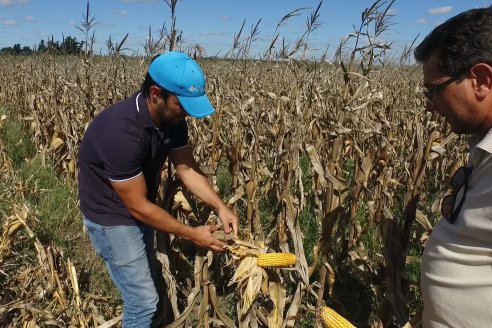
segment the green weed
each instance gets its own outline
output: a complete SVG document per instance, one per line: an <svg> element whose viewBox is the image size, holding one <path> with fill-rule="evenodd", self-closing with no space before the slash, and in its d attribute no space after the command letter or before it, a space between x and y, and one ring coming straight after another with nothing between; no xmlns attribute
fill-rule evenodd
<svg viewBox="0 0 492 328"><path fill-rule="evenodd" d="M92 293L103 294L117 300L119 294L110 279L103 262L92 249L88 236L83 233L81 216L78 206L78 198L75 185L61 181L56 177L53 165L49 161L43 164L40 158L36 156L35 147L31 141L29 128L18 118L9 117L0 128L0 136L4 143L7 154L12 159L18 180L22 182L24 190L24 201L36 210L36 221L31 227L43 245L54 245L60 248L66 256L71 258L80 275L80 282L82 289ZM0 212L4 218L10 210L13 203L21 200L13 200L3 196L0 202ZM11 182L0 179L0 195L10 187L6 184Z"/></svg>
<svg viewBox="0 0 492 328"><path fill-rule="evenodd" d="M25 126L25 123L17 119L8 116L4 122L0 131L0 136L4 141L7 153L17 167L19 165L26 159L32 158L36 152L34 145L30 142L30 137ZM4 115L4 111L0 111L0 115Z"/></svg>
<svg viewBox="0 0 492 328"><path fill-rule="evenodd" d="M217 167L216 176L216 181L219 193L219 194L222 198L226 198L233 195L231 195L232 189L232 177L229 171L226 163L222 163Z"/></svg>

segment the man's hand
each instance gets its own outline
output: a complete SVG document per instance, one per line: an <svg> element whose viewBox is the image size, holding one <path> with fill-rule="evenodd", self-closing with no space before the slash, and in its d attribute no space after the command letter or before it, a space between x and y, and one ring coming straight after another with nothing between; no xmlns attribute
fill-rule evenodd
<svg viewBox="0 0 492 328"><path fill-rule="evenodd" d="M215 238L212 234L215 231L219 228L215 225L204 225L200 226L194 228L193 235L191 241L200 247L209 249L210 250L218 252L224 252L226 244Z"/></svg>
<svg viewBox="0 0 492 328"><path fill-rule="evenodd" d="M225 205L217 209L218 213L218 216L222 222L224 227L224 232L226 233L230 233L232 227L232 231L235 237L237 237L238 229L238 218L230 208Z"/></svg>
<svg viewBox="0 0 492 328"><path fill-rule="evenodd" d="M194 158L191 150L189 146L188 146L177 149L173 149L169 155L178 175L181 179L186 187L196 196L209 205L217 210L219 218L223 224L225 233L231 233L231 228L236 238L238 231L238 218L227 206L221 199L208 180L205 174L200 168Z"/></svg>

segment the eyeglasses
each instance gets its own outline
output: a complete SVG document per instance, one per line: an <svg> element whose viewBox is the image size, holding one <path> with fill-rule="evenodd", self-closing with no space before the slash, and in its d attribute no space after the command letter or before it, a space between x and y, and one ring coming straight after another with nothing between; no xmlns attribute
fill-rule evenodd
<svg viewBox="0 0 492 328"><path fill-rule="evenodd" d="M458 75L460 76L455 76L437 85L427 89L423 91L425 97L432 103L433 103L432 98L437 94L441 92L448 86L452 83L461 80L463 77L463 75Z"/></svg>
<svg viewBox="0 0 492 328"><path fill-rule="evenodd" d="M443 217L453 224L456 220L463 205L465 200L468 187L468 179L472 172L473 167L460 167L453 176L451 180L452 193L444 197L441 204L441 213ZM464 186L463 194L458 204L455 208L457 194Z"/></svg>

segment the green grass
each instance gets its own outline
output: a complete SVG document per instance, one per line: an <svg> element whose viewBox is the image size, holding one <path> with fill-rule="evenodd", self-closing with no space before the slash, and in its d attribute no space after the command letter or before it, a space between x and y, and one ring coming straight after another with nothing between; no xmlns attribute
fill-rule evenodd
<svg viewBox="0 0 492 328"><path fill-rule="evenodd" d="M304 155L299 158L299 164L301 168L302 174L302 182L304 190L304 192L308 192L306 193L312 192L313 184L313 180L312 165L310 159L307 155Z"/></svg>
<svg viewBox="0 0 492 328"><path fill-rule="evenodd" d="M231 196L232 190L232 177L228 169L227 164L223 163L222 163L217 167L216 176L216 181L218 189L219 194L223 199Z"/></svg>
<svg viewBox="0 0 492 328"><path fill-rule="evenodd" d="M303 244L306 258L309 265L313 262L313 250L315 245L317 245L319 240L321 231L321 227L318 216L316 214L313 207L309 206L299 213L299 218L300 226L304 236Z"/></svg>
<svg viewBox="0 0 492 328"><path fill-rule="evenodd" d="M0 210L3 218L7 216L15 202L27 202L36 212L36 219L30 226L43 245L54 245L60 248L66 257L70 257L80 275L80 282L83 291L108 296L117 300L119 295L110 279L103 262L94 252L87 235L83 233L81 214L78 207L78 196L75 184L62 181L56 178L54 165L48 161L43 164L41 160L36 154L36 148L31 141L29 127L18 118L10 116L3 123L0 129L0 137L4 143L7 154L12 160L18 181L21 181L24 195L24 199L9 199L3 196L0 202ZM10 183L1 178L0 189L0 194L9 187L5 183ZM5 114L5 111L0 110L0 116Z"/></svg>
<svg viewBox="0 0 492 328"><path fill-rule="evenodd" d="M40 158L36 156L36 148L30 140L30 134L27 125L20 120L9 117L0 129L0 136L4 141L8 155L12 158L19 179L24 183L27 190L24 198L36 209L39 222L32 227L40 240L45 245L54 244L62 249L73 261L80 275L81 290L111 297L112 302L118 302L118 294L106 271L103 262L95 254L86 235L82 231L81 216L77 203L77 193L75 184L61 181L56 177L52 162L43 164ZM373 316L377 301L371 287L374 283L366 273L356 268L337 264L336 269L335 300L326 296L326 301L342 314L346 315L350 313L349 319L355 324L367 323L369 317ZM313 204L308 203L298 217L304 237L304 249L308 264L313 262L313 247L317 244L320 237L320 220ZM362 200L357 210L357 217L364 231L373 232L364 234L362 238L367 254L373 264L381 260L375 259L375 254L381 253L381 241L376 229L369 227L374 223L368 222L368 208ZM407 264L404 275L409 287L408 292L409 308L414 309L419 308L421 296L418 287L420 278L419 261L414 261ZM272 193L261 198L259 204L259 216L263 230L268 232L275 226L278 213L276 195ZM218 167L216 174L218 190L222 198L232 197L232 177L228 170L227 163L221 163ZM299 165L302 171L302 182L306 200L313 191L313 176L312 167L309 157L304 155L300 159ZM303 327L314 327L315 312L301 308L296 326ZM400 188L395 194L394 206L391 211L397 219L402 217L405 188ZM348 159L343 167L344 177L349 186L353 186L355 174L355 161ZM3 219L9 213L13 200L2 199L0 203L0 213ZM227 313L233 314L238 300L235 296L221 304ZM426 198L420 203L425 213L429 213L434 199ZM244 203L238 201L236 208L238 216L245 217ZM421 247L412 247L408 254L420 259ZM413 226L413 235L417 239L421 234L420 227ZM294 184L292 192L300 197L298 186ZM0 182L0 194L8 187ZM347 200L344 216L348 215L349 203ZM294 285L288 284L289 293L293 293ZM420 245L416 239L409 245ZM313 279L318 275L316 270Z"/></svg>
<svg viewBox="0 0 492 328"><path fill-rule="evenodd" d="M300 315L300 319L296 322L295 326L301 328L310 328L315 327L316 313L315 311L304 311L301 309L298 314L299 317Z"/></svg>
<svg viewBox="0 0 492 328"><path fill-rule="evenodd" d="M36 157L29 163L22 163L19 168L19 175L22 180L26 181L29 188L35 192L30 194L28 198L36 205L36 208L39 213L38 218L40 222L37 226L37 233L38 237L42 243L47 244L52 242L66 250L76 247L73 241L79 237L82 231L81 216L77 203L77 192L74 185L63 183L54 176L54 170L51 164L43 166L40 159Z"/></svg>
<svg viewBox="0 0 492 328"><path fill-rule="evenodd" d="M28 142L27 143L28 137L24 130L20 126L22 127L22 122L11 118L4 110L0 108L0 117L5 115L6 117L0 124L0 137L2 140L7 154L10 158L15 168L25 161L25 159L34 156L35 152L35 147ZM18 199L12 199L12 195L9 191L12 187L12 181L5 176L2 176L0 180L0 195L2 195L0 202L0 220L3 221L7 217L12 206Z"/></svg>
<svg viewBox="0 0 492 328"><path fill-rule="evenodd" d="M318 244L321 231L321 223L319 218L315 211L315 204L309 202L304 209L300 212L299 217L300 226L304 236L303 244L307 262L311 264L313 260L313 247ZM307 155L302 155L299 159L299 163L302 173L302 181L305 199L312 199L311 195L313 192L313 178L312 165L310 159Z"/></svg>
<svg viewBox="0 0 492 328"><path fill-rule="evenodd" d="M12 160L14 165L18 166L27 159L31 158L35 155L36 149L30 141L29 134L27 133L25 124L18 119L12 118L11 116L7 116L7 118L4 122L0 131L0 136L4 141L7 153ZM6 113L4 111L0 111L0 116Z"/></svg>

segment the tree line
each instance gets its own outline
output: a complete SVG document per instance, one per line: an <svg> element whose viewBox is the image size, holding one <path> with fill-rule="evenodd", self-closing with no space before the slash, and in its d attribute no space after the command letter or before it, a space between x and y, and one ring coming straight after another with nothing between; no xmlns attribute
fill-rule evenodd
<svg viewBox="0 0 492 328"><path fill-rule="evenodd" d="M19 43L12 45L14 46L4 47L0 49L0 54L19 55L28 55L33 54L44 53L72 55L78 55L83 52L82 48L84 44L84 41L77 41L75 37L68 36L63 38L61 42L57 41L52 37L46 41L43 38L38 45L31 47L27 46L23 46Z"/></svg>

